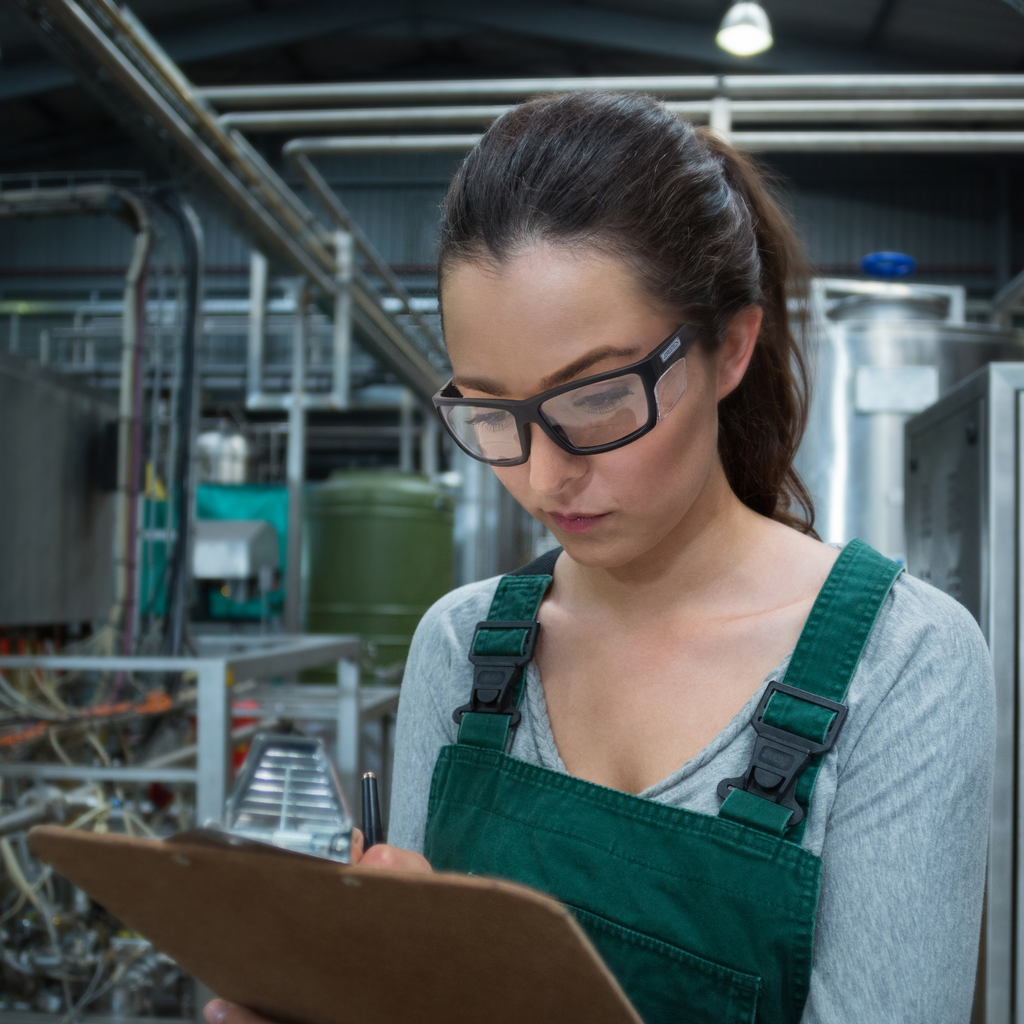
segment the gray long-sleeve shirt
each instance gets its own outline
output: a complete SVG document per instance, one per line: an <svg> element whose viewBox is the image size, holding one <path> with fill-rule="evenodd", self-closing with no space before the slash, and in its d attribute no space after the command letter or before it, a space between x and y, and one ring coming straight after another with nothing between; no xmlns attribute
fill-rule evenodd
<svg viewBox="0 0 1024 1024"><path fill-rule="evenodd" d="M849 717L834 749L825 757L813 795L803 845L823 859L811 984L802 1024L917 1024L959 1024L968 1021L973 992L985 871L994 749L994 688L990 658L980 630L963 607L926 583L902 575L887 599L849 689ZM468 700L473 676L467 653L476 622L486 617L497 578L453 590L430 609L415 632L399 705L389 842L421 853L432 772L440 748L457 738L451 712ZM788 657L767 679L727 727L704 750L640 796L697 812L716 814L720 805L716 792L719 780L744 773L756 738L750 721L767 681L783 677ZM512 756L560 772L566 772L551 734L539 671L531 663Z"/></svg>

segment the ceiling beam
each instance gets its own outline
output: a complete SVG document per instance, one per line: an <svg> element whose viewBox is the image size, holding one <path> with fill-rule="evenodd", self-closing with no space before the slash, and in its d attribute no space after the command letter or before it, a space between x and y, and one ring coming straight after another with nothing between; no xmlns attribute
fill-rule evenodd
<svg viewBox="0 0 1024 1024"><path fill-rule="evenodd" d="M475 0L420 0L418 20L507 32L573 45L590 45L614 50L662 56L700 63L727 72L742 69L765 72L868 72L925 70L915 62L861 51L778 41L770 51L752 58L733 58L715 45L715 26L656 16L562 3L517 2L482 4ZM192 28L155 33L163 48L180 64L229 56L257 49L282 46L336 32L374 32L383 27L408 26L409 5L401 0L375 0L369 15L365 5L347 0L318 0L312 4L244 15ZM73 84L71 75L51 59L0 65L0 100L22 97Z"/></svg>

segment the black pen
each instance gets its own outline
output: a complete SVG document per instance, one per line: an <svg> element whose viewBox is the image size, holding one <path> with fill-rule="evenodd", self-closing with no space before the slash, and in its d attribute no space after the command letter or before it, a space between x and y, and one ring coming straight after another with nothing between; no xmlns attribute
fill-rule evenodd
<svg viewBox="0 0 1024 1024"><path fill-rule="evenodd" d="M362 778L361 794L362 798L362 827L364 835L364 852L373 846L383 842L379 800L376 775L372 772L366 772Z"/></svg>

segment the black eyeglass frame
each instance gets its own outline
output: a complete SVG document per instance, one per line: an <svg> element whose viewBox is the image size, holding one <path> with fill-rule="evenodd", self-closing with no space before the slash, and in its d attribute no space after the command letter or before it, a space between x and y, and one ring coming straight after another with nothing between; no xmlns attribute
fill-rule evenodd
<svg viewBox="0 0 1024 1024"><path fill-rule="evenodd" d="M684 325L674 331L647 356L633 364L567 383L522 400L464 398L451 379L433 398L433 404L446 430L458 446L472 458L490 465L508 467L524 464L530 456L530 433L526 425L534 422L558 446L571 454L584 455L598 454L625 446L649 432L659 422L656 385L669 369L685 357L696 338L697 330L693 325ZM632 373L639 375L645 390L649 414L647 422L631 433L613 442L591 447L576 447L559 435L543 417L539 409L545 402L566 392ZM449 426L441 409L456 406L466 406L501 410L511 413L514 418L521 448L521 456L512 459L490 460L469 449Z"/></svg>

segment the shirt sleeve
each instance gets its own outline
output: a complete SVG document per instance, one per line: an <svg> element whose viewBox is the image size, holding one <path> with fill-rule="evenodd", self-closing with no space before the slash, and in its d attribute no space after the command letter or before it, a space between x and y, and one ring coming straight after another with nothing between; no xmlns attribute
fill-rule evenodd
<svg viewBox="0 0 1024 1024"><path fill-rule="evenodd" d="M934 590L933 621L874 658L875 670L895 679L839 765L836 792L822 846L822 878L810 992L802 1024L885 1024L966 1024L970 1016L976 971L990 816L995 731L994 688L990 657L980 630L965 610Z"/></svg>
<svg viewBox="0 0 1024 1024"><path fill-rule="evenodd" d="M415 631L405 669L398 708L387 841L392 845L422 854L427 819L430 788L433 771L440 748L456 741L457 729L451 713L467 700L472 681L472 668L466 656L475 623L485 617L498 578L464 586L446 595L428 610Z"/></svg>

